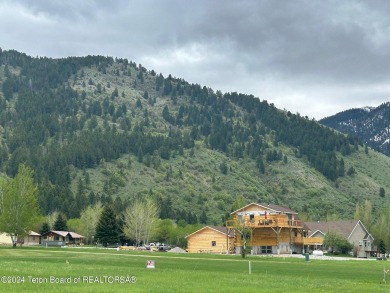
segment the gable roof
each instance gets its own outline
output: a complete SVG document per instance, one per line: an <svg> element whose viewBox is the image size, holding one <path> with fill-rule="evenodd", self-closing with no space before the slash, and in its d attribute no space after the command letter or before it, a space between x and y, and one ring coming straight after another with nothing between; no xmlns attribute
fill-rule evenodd
<svg viewBox="0 0 390 293"><path fill-rule="evenodd" d="M296 212L291 210L291 209L277 205L273 204L261 203L251 203L235 211L231 212L231 214L233 214L244 210L250 206L255 205L264 209L270 210L270 211L278 213L297 214L299 214Z"/></svg>
<svg viewBox="0 0 390 293"><path fill-rule="evenodd" d="M42 235L38 233L33 231L30 231L29 236L40 236Z"/></svg>
<svg viewBox="0 0 390 293"><path fill-rule="evenodd" d="M202 231L206 229L210 229L222 234L226 236L233 237L234 237L234 230L232 229L231 228L228 235L228 230L226 227L222 226L206 226L184 237L187 238Z"/></svg>
<svg viewBox="0 0 390 293"><path fill-rule="evenodd" d="M50 232L54 233L63 237L65 237L69 234L68 233L67 231L55 231L51 230Z"/></svg>
<svg viewBox="0 0 390 293"><path fill-rule="evenodd" d="M319 231L324 234L330 231L339 233L343 235L347 239L349 239L351 235L358 225L362 227L366 233L366 239L371 236L371 235L360 220L342 220L338 221L319 222L321 221L313 222L305 222L304 224L306 229L309 230L309 238L314 234Z"/></svg>
<svg viewBox="0 0 390 293"><path fill-rule="evenodd" d="M314 231L308 228L309 227L305 224L307 223L304 223L303 226L305 230L311 232L307 235L310 235L307 237L312 237L314 235L318 233L322 234L323 236L327 233L319 229L314 230Z"/></svg>
<svg viewBox="0 0 390 293"><path fill-rule="evenodd" d="M73 238L83 238L85 237L77 233L73 232L69 232L69 235Z"/></svg>
<svg viewBox="0 0 390 293"><path fill-rule="evenodd" d="M64 231L56 231L52 230L48 232L43 234L42 236L47 235L45 234L53 233L61 236L64 237L68 236L68 235L73 238L83 238L85 237L79 234L74 232Z"/></svg>

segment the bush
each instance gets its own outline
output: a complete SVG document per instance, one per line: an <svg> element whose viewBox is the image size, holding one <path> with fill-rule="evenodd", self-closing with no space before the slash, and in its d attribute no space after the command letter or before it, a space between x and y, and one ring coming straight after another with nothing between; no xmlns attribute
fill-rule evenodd
<svg viewBox="0 0 390 293"><path fill-rule="evenodd" d="M251 252L251 248L250 246L246 246L246 247L244 250L242 246L241 251L241 257L243 258L247 257L245 256Z"/></svg>

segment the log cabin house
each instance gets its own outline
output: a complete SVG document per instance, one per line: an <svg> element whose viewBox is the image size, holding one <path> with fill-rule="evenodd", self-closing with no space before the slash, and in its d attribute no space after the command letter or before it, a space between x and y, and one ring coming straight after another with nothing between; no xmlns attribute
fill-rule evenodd
<svg viewBox="0 0 390 293"><path fill-rule="evenodd" d="M245 242L246 247L250 248L250 254L285 254L310 252L319 249L323 249L323 245L324 235L329 232L337 232L347 239L354 247L355 256L360 257L368 257L375 252L372 246L374 240L372 236L360 220L346 220L323 222L303 222L299 220L297 213L287 208L272 204L267 204L251 203L231 213L230 219L226 221L226 227L207 226L194 232L186 237L188 241L188 252L197 253L201 252L216 253L241 253Z"/></svg>
<svg viewBox="0 0 390 293"><path fill-rule="evenodd" d="M234 247L235 253L240 253L244 245L244 240L246 240L246 246L251 248L251 253L256 255L259 254L282 254L301 253L310 248L316 248L322 245L323 238L312 237L308 239L307 235L308 231L305 230L303 223L299 219L297 213L287 208L272 204L265 204L251 203L231 213L231 220L226 221L226 226L229 231L234 231Z"/></svg>
<svg viewBox="0 0 390 293"><path fill-rule="evenodd" d="M323 237L312 237L308 238L308 231L298 217L297 213L287 208L271 204L265 204L251 203L231 213L231 217L226 223L226 227L207 226L194 232L186 237L188 242L188 252L193 253L240 253L246 238L246 247L251 247L251 254L281 254L300 253L322 247Z"/></svg>
<svg viewBox="0 0 390 293"><path fill-rule="evenodd" d="M216 253L225 254L233 252L234 238L234 233L232 230L228 231L227 227L215 226L206 226L194 232L186 237L188 242L187 251L191 253Z"/></svg>

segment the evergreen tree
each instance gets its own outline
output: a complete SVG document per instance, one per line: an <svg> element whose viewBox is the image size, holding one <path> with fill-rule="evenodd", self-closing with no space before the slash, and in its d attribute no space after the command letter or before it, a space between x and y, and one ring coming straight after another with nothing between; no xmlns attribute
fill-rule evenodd
<svg viewBox="0 0 390 293"><path fill-rule="evenodd" d="M256 160L256 164L259 171L263 174L265 173L265 167L264 162L262 156L258 156Z"/></svg>
<svg viewBox="0 0 390 293"><path fill-rule="evenodd" d="M225 161L221 163L219 167L220 167L220 170L222 174L226 175L228 172L228 167Z"/></svg>
<svg viewBox="0 0 390 293"><path fill-rule="evenodd" d="M356 173L355 169L352 165L348 170L347 172L348 176L352 176L356 174Z"/></svg>
<svg viewBox="0 0 390 293"><path fill-rule="evenodd" d="M136 102L136 107L138 108L142 108L142 104L139 98L138 98Z"/></svg>
<svg viewBox="0 0 390 293"><path fill-rule="evenodd" d="M341 177L345 175L345 167L343 158L341 158L339 165L339 176Z"/></svg>
<svg viewBox="0 0 390 293"><path fill-rule="evenodd" d="M173 213L172 200L170 194L168 194L167 198L164 199L160 198L157 203L158 207L160 211L160 218L163 219L169 218L173 218Z"/></svg>
<svg viewBox="0 0 390 293"><path fill-rule="evenodd" d="M53 230L58 231L67 231L68 229L66 221L66 219L64 219L61 213L59 213L57 218L53 226Z"/></svg>
<svg viewBox="0 0 390 293"><path fill-rule="evenodd" d="M205 210L203 210L199 219L200 223L202 224L206 224L208 220L208 218L206 214Z"/></svg>
<svg viewBox="0 0 390 293"><path fill-rule="evenodd" d="M138 162L142 163L143 161L143 152L141 147L139 147L137 156L138 160Z"/></svg>
<svg viewBox="0 0 390 293"><path fill-rule="evenodd" d="M380 187L379 193L380 197L385 197L385 189L382 187Z"/></svg>
<svg viewBox="0 0 390 293"><path fill-rule="evenodd" d="M378 245L378 250L381 254L385 254L386 252L386 246L383 240L384 239L380 239Z"/></svg>
<svg viewBox="0 0 390 293"><path fill-rule="evenodd" d="M44 223L43 224L39 232L41 235L46 233L49 232L50 232L50 227L48 223L46 222Z"/></svg>
<svg viewBox="0 0 390 293"><path fill-rule="evenodd" d="M118 225L115 214L114 209L110 206L106 206L103 211L99 219L96 229L96 234L95 238L98 243L102 243L106 247L111 244L116 244L119 240L119 232Z"/></svg>

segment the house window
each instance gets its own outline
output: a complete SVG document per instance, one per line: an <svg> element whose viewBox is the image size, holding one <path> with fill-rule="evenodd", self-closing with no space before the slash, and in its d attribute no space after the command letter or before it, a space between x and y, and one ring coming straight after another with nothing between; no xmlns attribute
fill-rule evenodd
<svg viewBox="0 0 390 293"><path fill-rule="evenodd" d="M250 214L250 220L251 222L254 221L254 214Z"/></svg>
<svg viewBox="0 0 390 293"><path fill-rule="evenodd" d="M35 237L34 235L32 240L35 241Z"/></svg>
<svg viewBox="0 0 390 293"><path fill-rule="evenodd" d="M215 247L216 245L216 241L212 241L212 246Z"/></svg>
<svg viewBox="0 0 390 293"><path fill-rule="evenodd" d="M272 246L261 246L261 253L264 254L271 254L272 252Z"/></svg>
<svg viewBox="0 0 390 293"><path fill-rule="evenodd" d="M57 241L59 241L59 236L54 236L54 240Z"/></svg>

